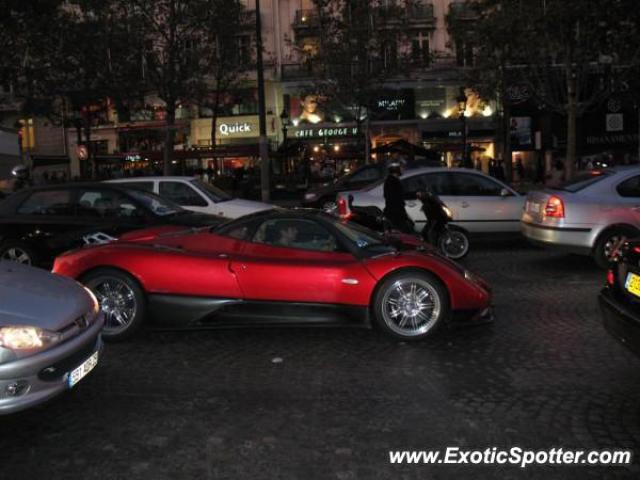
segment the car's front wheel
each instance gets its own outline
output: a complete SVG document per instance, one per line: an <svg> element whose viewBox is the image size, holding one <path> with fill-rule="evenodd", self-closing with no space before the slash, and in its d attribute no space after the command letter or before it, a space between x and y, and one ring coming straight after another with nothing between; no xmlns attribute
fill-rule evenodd
<svg viewBox="0 0 640 480"><path fill-rule="evenodd" d="M105 324L102 334L103 339L110 341L120 341L131 337L141 326L145 316L146 304L144 292L135 279L124 272L107 268L92 271L80 280L95 294L105 318Z"/></svg>
<svg viewBox="0 0 640 480"><path fill-rule="evenodd" d="M606 269L611 261L614 253L627 239L637 237L639 233L629 228L616 228L607 231L601 235L597 242L593 252L594 259L599 267Z"/></svg>
<svg viewBox="0 0 640 480"><path fill-rule="evenodd" d="M21 242L5 242L0 247L0 259L16 262L25 265L35 265L37 262L36 255L32 248Z"/></svg>
<svg viewBox="0 0 640 480"><path fill-rule="evenodd" d="M402 340L418 340L433 334L442 323L449 313L448 295L446 289L436 277L426 272L410 270L394 274L385 279L376 292L373 303L374 317L378 326L387 333Z"/></svg>

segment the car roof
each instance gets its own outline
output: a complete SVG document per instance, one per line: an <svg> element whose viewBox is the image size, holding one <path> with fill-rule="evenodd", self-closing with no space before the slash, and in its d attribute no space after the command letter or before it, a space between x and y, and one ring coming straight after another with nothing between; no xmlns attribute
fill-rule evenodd
<svg viewBox="0 0 640 480"><path fill-rule="evenodd" d="M460 173L475 174L484 176L488 176L485 173L477 170L466 168L432 167L419 167L421 168L409 169L404 172L401 177L406 177L418 175L426 173L437 173L441 172L456 173Z"/></svg>
<svg viewBox="0 0 640 480"><path fill-rule="evenodd" d="M160 180L181 181L188 181L192 180L198 177L192 176L140 176L138 177L130 177L115 179L111 179L104 182L105 183L125 183L129 182L150 181Z"/></svg>
<svg viewBox="0 0 640 480"><path fill-rule="evenodd" d="M31 187L28 189L22 191L44 191L49 190L87 188L105 188L105 182L93 181L95 182L74 182L59 184L54 184ZM127 187L118 185L110 184L107 188L112 188L120 190L130 190L130 187Z"/></svg>

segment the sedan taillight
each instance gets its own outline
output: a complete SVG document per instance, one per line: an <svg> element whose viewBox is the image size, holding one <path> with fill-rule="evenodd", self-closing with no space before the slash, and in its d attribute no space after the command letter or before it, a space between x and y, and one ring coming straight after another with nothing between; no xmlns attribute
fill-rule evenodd
<svg viewBox="0 0 640 480"><path fill-rule="evenodd" d="M607 273L607 283L609 286L613 286L615 282L615 278L613 270L608 270Z"/></svg>
<svg viewBox="0 0 640 480"><path fill-rule="evenodd" d="M342 197L337 200L337 207L338 213L340 217L344 217L348 216L347 205L346 200Z"/></svg>
<svg viewBox="0 0 640 480"><path fill-rule="evenodd" d="M564 210L564 205L562 199L556 195L552 195L548 200L545 209L545 216L555 218L564 218L565 215Z"/></svg>

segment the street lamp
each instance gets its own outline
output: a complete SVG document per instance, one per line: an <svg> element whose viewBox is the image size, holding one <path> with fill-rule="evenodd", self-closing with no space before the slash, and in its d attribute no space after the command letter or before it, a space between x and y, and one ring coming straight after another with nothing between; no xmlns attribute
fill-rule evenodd
<svg viewBox="0 0 640 480"><path fill-rule="evenodd" d="M465 93L464 87L460 87L460 92L456 100L458 104L459 117L461 118L462 124L462 141L463 145L462 166L465 167L470 167L470 164L468 156L467 133L467 120L466 116L467 104L467 97Z"/></svg>
<svg viewBox="0 0 640 480"><path fill-rule="evenodd" d="M288 171L289 168L289 161L287 149L287 135L288 127L290 122L290 118L287 111L284 106L280 116L283 138L281 147L284 155L284 163Z"/></svg>

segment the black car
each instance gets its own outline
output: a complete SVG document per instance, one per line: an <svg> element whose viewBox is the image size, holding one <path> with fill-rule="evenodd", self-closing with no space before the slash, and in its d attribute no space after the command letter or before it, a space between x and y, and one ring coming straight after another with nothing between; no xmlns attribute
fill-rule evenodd
<svg viewBox="0 0 640 480"><path fill-rule="evenodd" d="M217 225L227 219L221 217L190 212L167 200L149 192L111 184L97 183L76 183L27 189L11 195L0 203L0 259L15 261L26 264L49 267L56 256L64 251L84 245L109 241L128 231L160 225L176 225L190 227Z"/></svg>
<svg viewBox="0 0 640 480"><path fill-rule="evenodd" d="M608 332L636 354L640 356L640 240L624 243L617 253L617 261L613 263L607 273L607 285L602 291L599 298L600 306L603 316L603 323Z"/></svg>

